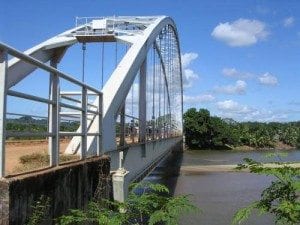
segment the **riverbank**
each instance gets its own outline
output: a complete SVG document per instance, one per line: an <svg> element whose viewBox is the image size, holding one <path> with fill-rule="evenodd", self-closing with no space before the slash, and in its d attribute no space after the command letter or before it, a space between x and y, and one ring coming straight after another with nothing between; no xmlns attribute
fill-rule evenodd
<svg viewBox="0 0 300 225"><path fill-rule="evenodd" d="M191 174L209 172L249 172L249 170L248 169L238 170L236 169L237 165L236 164L234 165L199 165L185 166L181 166L180 169L180 174ZM281 165L272 163L266 163L262 165L267 168L279 168L285 166L283 165L287 165L294 168L300 168L300 162L296 163L290 163Z"/></svg>
<svg viewBox="0 0 300 225"><path fill-rule="evenodd" d="M245 145L234 147L231 149L234 150L248 151L259 150L265 151L277 149L278 150L292 150L296 149L296 147L286 144L280 141L279 141L274 144L274 147L268 147L258 148Z"/></svg>
<svg viewBox="0 0 300 225"><path fill-rule="evenodd" d="M297 149L297 147L286 144L280 141L274 143L274 147L259 147L261 148L249 146L247 145L235 146L226 145L222 147L217 147L213 149L200 149L202 148L196 149L189 149L187 146L185 150L186 151L196 151L201 150L199 151L212 150L221 150L228 151L232 150L239 151L260 151L277 150L293 150Z"/></svg>

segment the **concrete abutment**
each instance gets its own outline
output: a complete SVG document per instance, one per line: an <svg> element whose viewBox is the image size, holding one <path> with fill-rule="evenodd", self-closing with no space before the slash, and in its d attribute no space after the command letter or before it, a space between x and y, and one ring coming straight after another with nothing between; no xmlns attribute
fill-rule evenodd
<svg viewBox="0 0 300 225"><path fill-rule="evenodd" d="M69 209L84 208L93 197L100 198L109 198L111 194L110 157L95 157L80 161L67 164L37 172L6 178L0 180L0 225L20 225L25 224L26 220L32 215L32 207L41 195L50 199L49 209L47 211L47 219L41 224L54 224L53 219L58 217L63 214L68 212Z"/></svg>
<svg viewBox="0 0 300 225"><path fill-rule="evenodd" d="M129 184L133 181L138 182L146 176L162 161L172 152L176 155L182 151L182 137L176 137L167 139L154 141L143 145L136 145L128 148L124 158L124 173L118 174L111 171L117 164L119 157L118 151L109 156L95 157L80 161L70 163L56 167L12 177L8 177L0 180L0 225L23 225L32 214L32 207L41 196L49 197L50 201L50 205L47 211L47 219L40 225L49 225L55 223L53 219L67 213L69 209L84 208L92 198L101 199L101 198L112 199L113 195L115 200L122 202L126 200ZM112 181L112 173L115 180Z"/></svg>

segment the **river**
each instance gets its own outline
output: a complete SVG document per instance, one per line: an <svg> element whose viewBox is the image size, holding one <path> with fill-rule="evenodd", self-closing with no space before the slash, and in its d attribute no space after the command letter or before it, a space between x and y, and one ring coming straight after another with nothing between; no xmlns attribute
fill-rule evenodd
<svg viewBox="0 0 300 225"><path fill-rule="evenodd" d="M276 151L277 150L261 151L225 151L209 150L207 151L187 151L182 154L178 155L173 154L153 171L146 179L150 181L162 183L168 186L174 195L185 194L191 194L191 199L201 210L201 212L184 216L179 223L182 225L229 225L235 212L239 209L260 198L260 194L264 188L268 186L273 181L271 177L264 176L247 173L231 172L217 172L179 173L180 166L201 165L215 165L234 164L241 163L243 158L247 157L264 162L279 160L294 162L300 162L300 150ZM274 225L274 219L271 215L254 215L244 224L253 225ZM266 157L266 153L279 153L283 152L287 154L285 157L275 158L270 158Z"/></svg>

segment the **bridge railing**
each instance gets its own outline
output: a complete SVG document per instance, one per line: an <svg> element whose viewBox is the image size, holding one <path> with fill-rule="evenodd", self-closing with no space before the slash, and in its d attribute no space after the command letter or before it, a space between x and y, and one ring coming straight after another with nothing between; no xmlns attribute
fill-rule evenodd
<svg viewBox="0 0 300 225"><path fill-rule="evenodd" d="M6 142L7 138L12 137L24 138L25 137L44 137L48 138L48 142L50 162L51 167L59 165L60 141L60 137L68 137L81 136L80 153L80 159L86 158L87 152L87 136L95 136L97 141L97 148L96 155L100 155L102 146L102 93L96 89L58 70L54 67L48 65L9 46L0 42L0 130L0 178L6 176L5 166L6 156ZM50 76L49 89L49 97L47 98L14 90L7 86L8 80L8 60L9 56L15 57L44 71L48 72ZM9 115L20 116L27 116L23 114L7 112L7 100L8 96L29 101L48 105L48 115L43 118L48 120L48 128L45 132L22 131L12 132L7 130L6 124L6 120ZM72 119L78 122L78 127L82 127L80 132L72 131L60 131L60 125L61 121L67 118ZM78 92L60 92L60 80L68 82L80 89ZM87 121L96 119L94 118L98 117L97 131L92 133L88 133ZM89 96L93 96L93 100L89 101ZM27 106L24 102L23 108ZM61 110L65 108L69 111ZM98 102L96 104L90 102ZM94 101L96 98L99 101Z"/></svg>
<svg viewBox="0 0 300 225"><path fill-rule="evenodd" d="M76 33L76 35L82 35L86 36L91 35L98 35L113 34L115 27L115 21L111 19L103 17L76 17L76 27L78 28L82 28L81 30L77 30Z"/></svg>
<svg viewBox="0 0 300 225"><path fill-rule="evenodd" d="M141 138L141 134L139 126L140 120L139 118L134 116L130 115L124 113L123 117L123 124L121 119L122 115L121 112L117 118L116 125L116 143L118 148L127 147L131 145L138 144L144 144L148 142L170 138L183 136L182 135L181 131L176 131L176 129L171 127L169 124L154 120L146 121L146 126L145 135L144 139Z"/></svg>

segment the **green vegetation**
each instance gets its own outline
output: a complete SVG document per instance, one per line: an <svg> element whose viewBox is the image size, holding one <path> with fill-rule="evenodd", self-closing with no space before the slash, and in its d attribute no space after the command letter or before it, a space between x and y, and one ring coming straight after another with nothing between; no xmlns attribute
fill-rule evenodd
<svg viewBox="0 0 300 225"><path fill-rule="evenodd" d="M45 220L50 207L50 198L43 195L42 194L36 202L31 206L32 213L30 217L26 223L26 225L38 225L42 223Z"/></svg>
<svg viewBox="0 0 300 225"><path fill-rule="evenodd" d="M266 123L258 122L237 122L231 119L224 119L215 116L211 116L209 111L205 109L199 109L198 112L195 108L191 108L184 113L184 126L187 146L192 149L201 149L230 148L242 146L248 146L254 148L272 148L276 147L280 144L283 145L287 145L291 147L300 147L300 121L296 122L283 123L275 122Z"/></svg>
<svg viewBox="0 0 300 225"><path fill-rule="evenodd" d="M48 129L48 121L45 119L35 119L30 116L24 116L19 118L13 119L7 119L6 126L6 130L12 132L33 132L37 133L42 132L46 132ZM69 122L61 122L60 125L60 131L75 131L77 130L79 126L79 122L75 121L71 121ZM36 136L34 137L16 137L13 139L42 139L46 137L41 136Z"/></svg>
<svg viewBox="0 0 300 225"><path fill-rule="evenodd" d="M253 173L275 177L270 186L263 190L260 200L254 202L248 206L239 210L235 215L232 222L232 225L240 224L250 216L253 211L257 209L260 214L269 213L273 214L276 220L276 224L285 225L293 225L300 224L300 172L299 168L293 168L284 163L279 162L275 163L281 165L281 167L275 168L267 168L261 163L248 158L244 159L245 164L239 164L237 169L249 169L251 173Z"/></svg>
<svg viewBox="0 0 300 225"><path fill-rule="evenodd" d="M154 184L147 182L142 182L137 184L134 184L127 200L125 203L120 203L106 200L90 202L86 210L71 210L69 215L62 216L57 221L59 225L87 224L110 225L124 225L128 224L144 225L148 224L153 225L163 224L168 225L177 225L180 216L188 212L195 211L196 207L190 203L188 196L184 195L183 196L169 197L169 190L164 186L160 184Z"/></svg>

